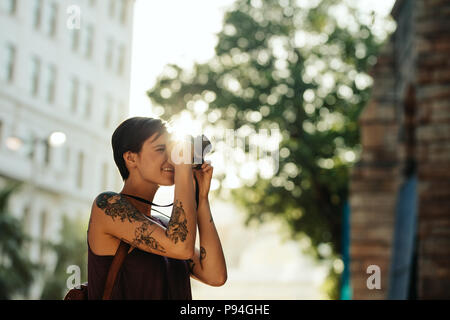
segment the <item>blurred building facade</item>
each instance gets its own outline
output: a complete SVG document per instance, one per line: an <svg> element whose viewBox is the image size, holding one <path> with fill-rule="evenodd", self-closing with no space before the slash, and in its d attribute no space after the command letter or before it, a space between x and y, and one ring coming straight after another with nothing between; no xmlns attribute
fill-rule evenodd
<svg viewBox="0 0 450 320"><path fill-rule="evenodd" d="M374 83L371 100L360 117L363 151L360 162L353 168L351 186L351 277L354 299L416 298L420 299L441 298L450 298L450 63L448 57L450 53L450 2L443 0L397 0L392 12L397 24L397 30L383 50L373 71ZM381 273L381 289L369 289L367 281L372 273L367 273L367 268L371 265L379 266ZM395 295L398 279L408 273L404 295ZM405 235L412 230L412 236ZM409 190L405 188L411 182Z"/></svg>
<svg viewBox="0 0 450 320"><path fill-rule="evenodd" d="M114 127L128 116L133 6L135 0L0 0L0 179L3 184L8 179L25 182L20 190L11 201L11 212L22 220L28 233L35 239L57 241L61 239L59 232L63 215L88 217L93 198L102 190L116 190L121 187L121 180L112 160L110 141ZM34 241L28 251L34 262L45 262L49 275L54 267L55 256L41 249L38 241ZM53 147L46 142L50 134L56 131L66 134L66 143L61 147ZM30 293L30 298L39 298L43 283L36 283ZM19 138L24 144L17 143Z"/></svg>

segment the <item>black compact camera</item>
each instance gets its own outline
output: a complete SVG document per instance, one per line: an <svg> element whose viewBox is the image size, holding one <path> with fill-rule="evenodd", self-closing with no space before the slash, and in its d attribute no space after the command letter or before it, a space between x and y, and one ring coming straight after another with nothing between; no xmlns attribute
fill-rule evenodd
<svg viewBox="0 0 450 320"><path fill-rule="evenodd" d="M211 152L212 146L211 142L210 141L206 136L202 134L203 135L194 137L190 135L188 137L192 143L193 145L193 163L192 168L195 169L201 169L201 167L204 162L204 157L207 153Z"/></svg>

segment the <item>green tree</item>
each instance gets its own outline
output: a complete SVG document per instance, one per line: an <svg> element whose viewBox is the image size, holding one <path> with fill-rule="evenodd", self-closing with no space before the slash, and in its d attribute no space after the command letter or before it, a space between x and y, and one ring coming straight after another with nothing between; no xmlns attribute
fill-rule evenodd
<svg viewBox="0 0 450 320"><path fill-rule="evenodd" d="M33 280L33 272L39 267L31 262L24 248L24 246L30 239L23 230L20 220L12 216L8 211L8 202L12 194L19 188L20 184L15 182L9 182L4 188L0 190L0 300L11 299L19 295L25 296Z"/></svg>
<svg viewBox="0 0 450 320"><path fill-rule="evenodd" d="M361 15L345 1L237 0L232 8L226 13L222 30L218 34L218 42L215 48L215 57L203 64L195 64L192 70L184 70L175 64L168 65L148 94L153 104L164 112L160 117L166 120L184 109L195 111L195 102L203 100L207 103L206 117L215 125L235 129L246 126L255 130L279 128L283 138L280 145L280 169L274 178L268 179L261 178L233 192L234 199L248 211L248 222L252 220L262 221L280 216L287 224L293 238L309 237L311 241L310 253L320 259L340 255L341 219L342 207L348 197L349 168L358 156L359 136L357 119L370 94L370 77L365 73L376 61L376 55L383 39L372 32L371 25L375 16ZM325 243L332 250L323 250Z"/></svg>
<svg viewBox="0 0 450 320"><path fill-rule="evenodd" d="M67 284L67 280L71 274L67 274L67 269L71 264L80 267L81 273L81 283L87 282L87 250L86 229L87 231L86 220L83 218L70 218L66 216L63 216L62 227L60 231L63 239L64 240L56 243L49 243L48 247L52 249L57 256L57 260L55 268L51 276L48 276L40 299L61 300L68 291Z"/></svg>

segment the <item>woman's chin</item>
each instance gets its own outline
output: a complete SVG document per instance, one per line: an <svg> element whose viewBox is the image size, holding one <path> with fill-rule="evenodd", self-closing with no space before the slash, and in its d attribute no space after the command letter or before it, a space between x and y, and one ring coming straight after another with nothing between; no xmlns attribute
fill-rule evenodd
<svg viewBox="0 0 450 320"><path fill-rule="evenodd" d="M173 186L174 184L174 182L169 182L171 183L160 183L159 186Z"/></svg>
<svg viewBox="0 0 450 320"><path fill-rule="evenodd" d="M164 179L160 179L162 180L160 184L162 186L173 186L174 184L174 178L166 177Z"/></svg>
<svg viewBox="0 0 450 320"><path fill-rule="evenodd" d="M174 185L174 173L169 171L164 172L164 170L162 174L162 179L160 180L165 181L160 185L169 186Z"/></svg>

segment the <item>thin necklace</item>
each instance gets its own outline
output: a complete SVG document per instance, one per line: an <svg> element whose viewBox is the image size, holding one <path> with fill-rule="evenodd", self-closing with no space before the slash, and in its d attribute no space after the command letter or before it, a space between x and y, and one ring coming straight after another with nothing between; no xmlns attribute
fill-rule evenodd
<svg viewBox="0 0 450 320"><path fill-rule="evenodd" d="M121 193L121 194L132 198L143 203L148 204L152 206L164 207L168 207L173 205L173 203L166 205L159 205L154 203L150 201L137 196L132 195L123 193ZM198 209L199 195L198 181L196 177L194 175L194 178L196 186L196 192L195 196L197 205L197 209ZM150 209L155 211L170 219L171 217L151 207Z"/></svg>
<svg viewBox="0 0 450 320"><path fill-rule="evenodd" d="M148 200L141 198L137 196L132 195L123 193L121 193L121 194L132 198L136 200L152 206L164 207L168 207L173 205L173 202L172 204L164 205L159 205L152 202ZM159 213L168 218L170 218L170 217L163 213L153 208L150 209L153 210Z"/></svg>

